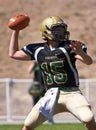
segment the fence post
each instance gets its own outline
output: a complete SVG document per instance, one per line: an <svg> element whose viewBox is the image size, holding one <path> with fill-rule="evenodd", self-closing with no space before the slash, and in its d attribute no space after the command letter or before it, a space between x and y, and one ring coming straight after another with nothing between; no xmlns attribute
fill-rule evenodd
<svg viewBox="0 0 96 130"><path fill-rule="evenodd" d="M88 102L89 100L89 80L87 79L85 79L85 94L87 98Z"/></svg>
<svg viewBox="0 0 96 130"><path fill-rule="evenodd" d="M12 79L7 79L6 82L6 105L7 117L7 121L10 122L12 121L12 109L11 96L11 88L13 84L12 81Z"/></svg>

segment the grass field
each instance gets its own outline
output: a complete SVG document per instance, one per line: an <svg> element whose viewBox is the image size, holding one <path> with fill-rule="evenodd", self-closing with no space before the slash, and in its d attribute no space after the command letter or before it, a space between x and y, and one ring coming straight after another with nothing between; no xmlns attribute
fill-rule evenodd
<svg viewBox="0 0 96 130"><path fill-rule="evenodd" d="M35 129L38 130L86 130L84 126L82 124L78 123L71 124L67 123L69 124L56 124L52 125L48 124L44 124L37 128ZM0 130L22 130L22 126L24 125L0 125Z"/></svg>

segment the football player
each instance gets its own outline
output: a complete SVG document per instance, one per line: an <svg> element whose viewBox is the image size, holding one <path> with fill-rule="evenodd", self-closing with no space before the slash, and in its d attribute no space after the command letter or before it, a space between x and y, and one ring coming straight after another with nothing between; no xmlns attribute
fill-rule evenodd
<svg viewBox="0 0 96 130"><path fill-rule="evenodd" d="M46 91L45 92L45 88L43 84L44 84L43 81L42 73L39 67L36 62L33 61L29 67L28 70L29 74L30 73L34 72L33 82L31 84L28 90L29 94L32 96L33 104L34 105L37 103L40 98L44 95Z"/></svg>
<svg viewBox="0 0 96 130"><path fill-rule="evenodd" d="M87 46L83 43L79 41L75 40L69 40L70 33L67 29L68 27L67 25L60 17L56 16L51 16L44 19L41 24L40 30L42 34L42 37L45 41L42 43L36 43L28 44L21 49L19 49L18 45L18 41L19 31L13 31L10 43L9 50L9 56L12 58L19 60L35 60L38 64L43 73L45 86L47 87L47 91L44 96L44 97L39 100L35 106L34 106L24 122L24 126L22 130L33 130L40 125L45 121L48 119L52 119L53 115L62 112L70 112L82 122L85 124L88 130L96 130L96 126L93 113L92 112L90 108L90 106L86 99L83 95L79 88L79 81L78 72L76 68L76 60L79 60L84 63L88 65L92 65L92 59L87 53Z"/></svg>

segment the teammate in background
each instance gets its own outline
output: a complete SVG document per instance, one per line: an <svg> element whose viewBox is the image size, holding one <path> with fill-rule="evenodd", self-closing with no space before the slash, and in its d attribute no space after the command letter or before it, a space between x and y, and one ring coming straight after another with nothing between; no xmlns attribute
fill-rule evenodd
<svg viewBox="0 0 96 130"><path fill-rule="evenodd" d="M43 97L46 91L46 87L44 87L44 84L42 72L39 67L37 63L36 63L34 60L30 66L29 65L28 72L30 73L34 72L34 76L33 81L31 86L30 86L28 91L31 96L32 96L33 102L33 106L38 102L41 97ZM48 120L49 125L50 124L53 124L54 123L53 118L52 120Z"/></svg>
<svg viewBox="0 0 96 130"><path fill-rule="evenodd" d="M31 73L33 72L34 74L32 85L30 86L28 91L29 93L32 97L33 101L33 105L34 105L38 102L41 97L43 97L46 91L46 88L44 87L43 78L42 72L39 67L35 61L34 60L30 66L29 65L28 72Z"/></svg>
<svg viewBox="0 0 96 130"><path fill-rule="evenodd" d="M9 50L9 56L12 58L19 60L36 60L42 71L44 75L44 80L46 84L45 84L47 87L47 91L44 97L40 99L38 103L34 106L24 122L24 126L22 130L33 130L39 126L45 121L48 119L52 119L53 115L63 112L69 112L73 114L76 117L83 123L84 123L87 129L90 130L96 130L96 125L93 113L88 102L84 96L83 95L79 88L79 79L77 70L75 65L77 60L79 60L84 63L88 65L92 65L92 59L87 53L87 48L85 44L79 41L75 40L69 40L69 32L67 29L67 25L60 17L56 16L52 16L47 18L41 23L41 30L43 38L46 41L42 43L30 44L27 45L21 49L19 49L18 45L18 41L19 31L13 31L10 43Z"/></svg>

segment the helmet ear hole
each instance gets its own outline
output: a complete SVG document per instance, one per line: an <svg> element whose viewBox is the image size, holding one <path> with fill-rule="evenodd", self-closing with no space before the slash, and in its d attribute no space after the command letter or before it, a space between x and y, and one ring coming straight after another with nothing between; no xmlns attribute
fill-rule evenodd
<svg viewBox="0 0 96 130"><path fill-rule="evenodd" d="M47 31L45 31L43 32L47 34Z"/></svg>

